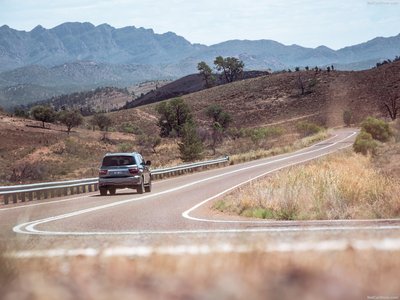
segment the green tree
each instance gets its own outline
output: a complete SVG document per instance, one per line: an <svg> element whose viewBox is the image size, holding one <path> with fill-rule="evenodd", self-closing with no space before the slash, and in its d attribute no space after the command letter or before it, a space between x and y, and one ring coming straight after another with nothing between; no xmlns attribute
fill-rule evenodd
<svg viewBox="0 0 400 300"><path fill-rule="evenodd" d="M160 137L169 137L175 135L181 137L182 133L182 129L184 125L188 122L192 121L192 115L189 106L180 98L176 98L169 101L165 101L160 103L156 106L156 110L160 116L157 124L160 128Z"/></svg>
<svg viewBox="0 0 400 300"><path fill-rule="evenodd" d="M345 110L343 113L343 120L346 126L349 127L350 127L352 119L352 112L348 110Z"/></svg>
<svg viewBox="0 0 400 300"><path fill-rule="evenodd" d="M42 127L45 128L45 123L53 123L56 119L56 114L53 109L52 107L48 106L37 105L37 106L32 107L30 111L31 115L35 120L43 122L42 123Z"/></svg>
<svg viewBox="0 0 400 300"><path fill-rule="evenodd" d="M57 117L58 120L67 127L67 131L68 135L73 127L76 127L82 124L83 120L83 118L80 112L75 110L73 111L69 111L65 110L60 112Z"/></svg>
<svg viewBox="0 0 400 300"><path fill-rule="evenodd" d="M14 116L16 117L25 118L29 118L29 112L27 111L22 107L15 107L14 110Z"/></svg>
<svg viewBox="0 0 400 300"><path fill-rule="evenodd" d="M206 110L206 115L211 118L212 118L214 122L218 122L224 129L227 129L232 120L232 118L230 114L226 112L217 104L211 104Z"/></svg>
<svg viewBox="0 0 400 300"><path fill-rule="evenodd" d="M218 104L214 104L209 106L206 110L206 115L211 118L212 118L213 122L211 127L212 131L212 146L214 156L216 152L216 147L218 143L222 142L224 135L225 132L232 120L232 118L230 114L224 111L223 110Z"/></svg>
<svg viewBox="0 0 400 300"><path fill-rule="evenodd" d="M100 131L104 132L103 133L103 135L102 140L106 140L106 135L110 126L112 125L112 121L111 118L106 115L102 113L97 113L99 114L95 114L92 118L91 123L92 124L99 127Z"/></svg>
<svg viewBox="0 0 400 300"><path fill-rule="evenodd" d="M240 60L234 57L230 57L224 58L222 56L218 56L214 61L217 70L223 73L226 81L228 82L232 82L239 79L242 75L243 73L244 65L243 61Z"/></svg>
<svg viewBox="0 0 400 300"><path fill-rule="evenodd" d="M202 61L199 64L198 62L197 68L200 73L203 77L205 81L206 85L207 88L213 86L215 79L212 73L212 69L210 67L206 62Z"/></svg>
<svg viewBox="0 0 400 300"><path fill-rule="evenodd" d="M92 124L93 124L99 127L100 131L108 131L108 128L112 125L112 121L108 116L103 113L97 113L99 114L95 114L92 118Z"/></svg>
<svg viewBox="0 0 400 300"><path fill-rule="evenodd" d="M186 162L197 160L202 158L203 146L202 142L196 130L196 125L192 122L187 122L182 128L182 135L181 140L178 144L181 159Z"/></svg>

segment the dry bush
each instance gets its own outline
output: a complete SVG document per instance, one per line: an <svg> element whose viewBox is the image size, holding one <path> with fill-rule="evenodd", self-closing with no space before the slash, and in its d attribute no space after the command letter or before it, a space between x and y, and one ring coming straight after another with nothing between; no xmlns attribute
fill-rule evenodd
<svg viewBox="0 0 400 300"><path fill-rule="evenodd" d="M370 158L349 152L328 157L306 165L294 167L280 172L273 176L248 185L239 192L235 192L223 199L224 204L218 203L215 207L220 210L230 211L249 217L257 217L288 220L323 219L350 219L391 218L400 216L400 203L397 198L400 193L400 186L396 180L387 176L373 168Z"/></svg>
<svg viewBox="0 0 400 300"><path fill-rule="evenodd" d="M14 166L10 175L9 176L8 181L15 183L21 183L34 181L38 181L46 179L49 175L49 168L47 163L42 161L31 162L23 161Z"/></svg>
<svg viewBox="0 0 400 300"><path fill-rule="evenodd" d="M323 128L316 124L308 121L302 121L298 123L297 122L296 127L298 132L304 137L314 135L324 130L323 129Z"/></svg>
<svg viewBox="0 0 400 300"><path fill-rule="evenodd" d="M319 141L326 139L328 135L326 131L322 131L314 135L300 139L295 139L289 135L285 138L282 138L282 141L279 141L279 146L268 149L260 148L255 150L253 149L241 152L230 156L230 164L236 164L249 161L263 158L281 154L286 153L300 149L311 145ZM242 149L239 142L238 149Z"/></svg>
<svg viewBox="0 0 400 300"><path fill-rule="evenodd" d="M353 150L357 153L361 153L365 155L372 154L370 155L375 155L378 147L378 143L375 141L370 133L363 131L361 131L356 138L356 139L353 145Z"/></svg>

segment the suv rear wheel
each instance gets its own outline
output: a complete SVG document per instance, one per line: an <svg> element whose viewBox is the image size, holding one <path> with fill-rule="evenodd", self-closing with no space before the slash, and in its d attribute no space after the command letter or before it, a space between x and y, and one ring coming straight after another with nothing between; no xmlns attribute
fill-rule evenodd
<svg viewBox="0 0 400 300"><path fill-rule="evenodd" d="M109 191L110 195L115 195L116 193L116 189L114 188L110 188Z"/></svg>
<svg viewBox="0 0 400 300"><path fill-rule="evenodd" d="M152 183L151 178L147 186L145 186L145 192L151 192L152 188Z"/></svg>
<svg viewBox="0 0 400 300"><path fill-rule="evenodd" d="M145 189L144 184L144 180L142 177L141 184L135 189L137 189L137 193L139 194L143 194Z"/></svg>
<svg viewBox="0 0 400 300"><path fill-rule="evenodd" d="M101 188L99 189L100 191L100 195L102 196L106 196L107 194L107 189L105 188Z"/></svg>

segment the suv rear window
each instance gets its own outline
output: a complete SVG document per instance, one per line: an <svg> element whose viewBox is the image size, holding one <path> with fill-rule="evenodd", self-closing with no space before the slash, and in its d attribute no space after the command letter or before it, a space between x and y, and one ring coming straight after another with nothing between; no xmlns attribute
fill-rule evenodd
<svg viewBox="0 0 400 300"><path fill-rule="evenodd" d="M103 158L102 166L108 167L109 166L118 166L135 165L136 163L134 157L130 156L108 156Z"/></svg>

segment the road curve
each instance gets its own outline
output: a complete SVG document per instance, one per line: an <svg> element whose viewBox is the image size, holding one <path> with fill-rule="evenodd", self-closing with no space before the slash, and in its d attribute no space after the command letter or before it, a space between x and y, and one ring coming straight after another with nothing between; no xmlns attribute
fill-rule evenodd
<svg viewBox="0 0 400 300"><path fill-rule="evenodd" d="M209 210L210 203L215 199L239 186L287 167L307 162L351 146L357 133L350 129L335 130L332 138L297 152L222 168L156 182L150 194L139 195L129 190L118 191L116 196L100 196L94 193L80 196L59 198L46 203L20 204L0 208L0 242L8 245L10 249L27 253L46 253L57 248L60 253L83 253L79 249L91 249L91 254L117 247L130 247L128 253L132 253L132 247L146 247L162 249L179 245L201 245L218 249L240 249L245 252L243 245L268 245L269 249L326 249L327 242L333 248L350 243L354 246L365 245L375 248L386 243L391 248L400 249L400 220L369 220L303 221L299 222L252 220L218 214ZM296 246L291 248L286 245Z"/></svg>

